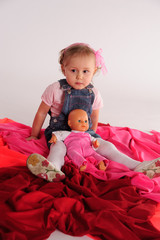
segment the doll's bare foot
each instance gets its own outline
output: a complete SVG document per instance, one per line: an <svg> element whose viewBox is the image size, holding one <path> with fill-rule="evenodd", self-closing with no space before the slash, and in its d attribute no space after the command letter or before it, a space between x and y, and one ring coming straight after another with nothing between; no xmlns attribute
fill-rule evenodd
<svg viewBox="0 0 160 240"><path fill-rule="evenodd" d="M105 171L106 170L106 166L104 162L102 160L98 165L98 169L101 170Z"/></svg>
<svg viewBox="0 0 160 240"><path fill-rule="evenodd" d="M80 171L84 171L85 170L87 166L85 165L81 165L80 167Z"/></svg>

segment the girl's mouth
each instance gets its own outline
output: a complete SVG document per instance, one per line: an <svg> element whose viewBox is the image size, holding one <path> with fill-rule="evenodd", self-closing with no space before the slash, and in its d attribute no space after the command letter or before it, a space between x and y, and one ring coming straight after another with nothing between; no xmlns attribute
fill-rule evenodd
<svg viewBox="0 0 160 240"><path fill-rule="evenodd" d="M82 83L80 82L76 82L76 85L82 85Z"/></svg>

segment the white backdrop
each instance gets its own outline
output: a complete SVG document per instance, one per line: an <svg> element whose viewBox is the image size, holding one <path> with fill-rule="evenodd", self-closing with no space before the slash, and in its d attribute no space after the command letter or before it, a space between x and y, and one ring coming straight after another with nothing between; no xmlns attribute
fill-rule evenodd
<svg viewBox="0 0 160 240"><path fill-rule="evenodd" d="M152 129L160 131L160 93L159 89L160 73L160 0L66 0L0 0L0 79L1 83L0 90L0 118L10 118L14 120L31 126L35 114L41 100L41 96L45 88L51 83L61 78L62 76L58 62L59 51L70 44L76 42L84 42L88 43L96 50L102 47L105 60L108 69L108 73L105 77L101 74L95 76L94 81L95 85L100 91L104 100L104 107L101 111L100 116L100 122L107 123L114 126L125 126L145 130L150 130ZM47 125L48 119L45 123L44 128Z"/></svg>

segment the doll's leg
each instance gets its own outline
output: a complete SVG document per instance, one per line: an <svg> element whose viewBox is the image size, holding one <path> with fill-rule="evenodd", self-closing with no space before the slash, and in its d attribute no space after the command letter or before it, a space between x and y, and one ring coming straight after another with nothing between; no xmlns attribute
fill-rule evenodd
<svg viewBox="0 0 160 240"><path fill-rule="evenodd" d="M101 170L105 171L108 165L108 160L103 156L95 151L92 153L92 155L97 161L97 165L99 170Z"/></svg>
<svg viewBox="0 0 160 240"><path fill-rule="evenodd" d="M61 169L61 168L64 164L64 158L66 154L66 148L65 144L61 141L57 141L56 144L51 144L50 149L49 156L48 154L47 160L51 162L56 168Z"/></svg>
<svg viewBox="0 0 160 240"><path fill-rule="evenodd" d="M79 167L83 165L86 165L87 163L86 159L83 157L82 153L77 150L73 149L75 150L68 149L67 154L68 156L72 161L75 165Z"/></svg>
<svg viewBox="0 0 160 240"><path fill-rule="evenodd" d="M120 163L128 167L129 169L133 170L139 165L139 161L134 160L126 155L122 153L111 143L102 139L98 138L98 140L100 144L99 148L97 149L97 153L98 153L104 156L110 160Z"/></svg>

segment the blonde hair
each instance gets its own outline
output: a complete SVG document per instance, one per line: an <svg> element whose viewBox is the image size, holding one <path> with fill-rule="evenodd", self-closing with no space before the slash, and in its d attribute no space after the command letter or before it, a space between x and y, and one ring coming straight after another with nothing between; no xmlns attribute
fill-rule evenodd
<svg viewBox="0 0 160 240"><path fill-rule="evenodd" d="M59 62L61 66L62 66L67 59L73 56L80 55L87 55L87 56L91 54L93 54L95 57L95 53L94 49L93 49L88 45L84 43L76 43L74 44L73 44L66 48L61 50L60 53Z"/></svg>

